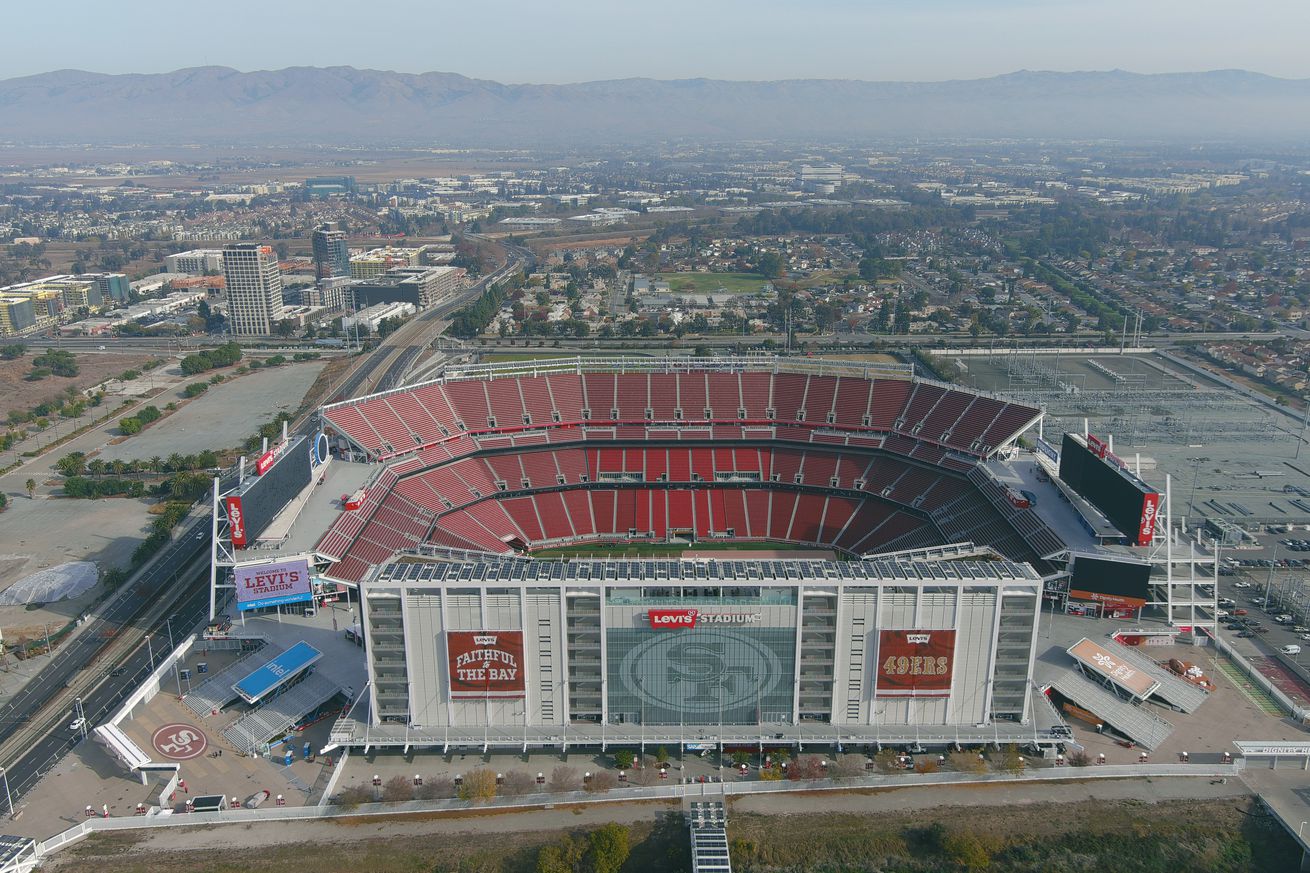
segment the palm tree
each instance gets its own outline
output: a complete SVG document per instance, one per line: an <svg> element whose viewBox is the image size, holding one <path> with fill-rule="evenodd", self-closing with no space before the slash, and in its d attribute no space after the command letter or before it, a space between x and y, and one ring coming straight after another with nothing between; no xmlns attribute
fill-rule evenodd
<svg viewBox="0 0 1310 873"><path fill-rule="evenodd" d="M160 456L153 456L149 461L149 467L153 472L157 473L161 472L164 461Z"/></svg>
<svg viewBox="0 0 1310 873"><path fill-rule="evenodd" d="M25 483L25 489L29 495L29 499L34 499L34 495L36 488L36 483L34 479L28 478Z"/></svg>
<svg viewBox="0 0 1310 873"><path fill-rule="evenodd" d="M106 462L101 459L97 458L87 462L87 471L93 476L100 476L105 472Z"/></svg>

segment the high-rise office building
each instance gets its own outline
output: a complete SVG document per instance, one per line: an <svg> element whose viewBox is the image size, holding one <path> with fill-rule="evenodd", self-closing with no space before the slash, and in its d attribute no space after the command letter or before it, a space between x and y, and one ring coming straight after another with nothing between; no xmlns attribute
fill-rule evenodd
<svg viewBox="0 0 1310 873"><path fill-rule="evenodd" d="M283 317L282 280L277 258L271 247L248 243L226 245L223 251L227 301L227 313L232 334L236 336L263 336L272 335L277 324Z"/></svg>
<svg viewBox="0 0 1310 873"><path fill-rule="evenodd" d="M350 272L350 256L344 231L330 229L326 224L314 229L312 236L312 248L317 280L340 276L348 276Z"/></svg>

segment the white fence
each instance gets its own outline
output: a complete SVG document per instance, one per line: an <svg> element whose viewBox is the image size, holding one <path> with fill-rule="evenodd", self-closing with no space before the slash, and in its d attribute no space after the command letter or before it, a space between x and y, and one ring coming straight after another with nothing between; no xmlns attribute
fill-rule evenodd
<svg viewBox="0 0 1310 873"><path fill-rule="evenodd" d="M1310 712L1293 701L1221 637L1217 636L1212 637L1219 652L1230 659L1239 670L1256 684L1296 720L1304 722L1310 717Z"/></svg>
<svg viewBox="0 0 1310 873"><path fill-rule="evenodd" d="M1211 778L1237 777L1242 768L1241 758L1229 764L1160 764L1041 768L1016 773L971 774L948 772L925 774L896 774L838 780L764 781L709 783L679 783L653 786L617 788L601 793L581 791L531 794L518 797L499 797L477 805L458 800L414 801L395 803L370 803L351 808L327 805L249 809L240 808L208 813L165 814L153 809L151 815L127 817L91 818L37 845L39 857L44 857L95 832L126 830L157 827L185 827L366 816L415 814L476 809L529 809L558 804L581 804L672 799L706 796L945 785L1035 782L1073 780L1174 777ZM328 797L335 785L334 778L323 796Z"/></svg>

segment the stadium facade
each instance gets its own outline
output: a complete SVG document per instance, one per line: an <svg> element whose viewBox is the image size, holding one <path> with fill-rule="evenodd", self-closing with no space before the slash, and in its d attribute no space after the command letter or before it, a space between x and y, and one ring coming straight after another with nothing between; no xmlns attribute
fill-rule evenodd
<svg viewBox="0 0 1310 873"><path fill-rule="evenodd" d="M321 420L338 454L375 463L378 470L314 549L324 578L359 587L371 678L367 713L355 712L334 731L333 744L543 746L659 741L762 742L765 736L794 742L1044 740L1043 726L1059 722L1029 683L1045 559L1065 546L1030 509L1013 502L984 462L1009 448L1042 416L1038 408L916 377L907 366L766 358L758 359L559 360L453 369L431 382L327 406ZM787 542L824 549L850 560L725 560L553 561L524 557L552 545ZM991 560L941 560L954 545Z"/></svg>
<svg viewBox="0 0 1310 873"><path fill-rule="evenodd" d="M676 742L699 736L719 737L722 729L786 738L813 736L815 726L834 726L848 742L890 740L917 732L926 739L991 734L993 721L1030 739L1033 699L1030 681L1042 580L1030 567L1005 561L647 560L635 561L498 559L486 562L438 561L389 564L362 589L374 725L405 725L413 743L419 735L446 743L479 742L493 728L500 743L518 745L525 735L546 743L558 742L572 724L575 744L609 726L610 739L640 735L645 742Z"/></svg>

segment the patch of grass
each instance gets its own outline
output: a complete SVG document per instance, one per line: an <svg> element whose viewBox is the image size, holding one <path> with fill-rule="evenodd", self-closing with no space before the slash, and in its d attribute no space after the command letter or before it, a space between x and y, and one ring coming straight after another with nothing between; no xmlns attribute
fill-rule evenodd
<svg viewBox="0 0 1310 873"><path fill-rule="evenodd" d="M768 280L762 275L755 273L714 272L710 273L687 272L658 273L653 278L668 282L673 292L682 294L695 293L699 294L718 293L748 294L761 291L763 286Z"/></svg>

